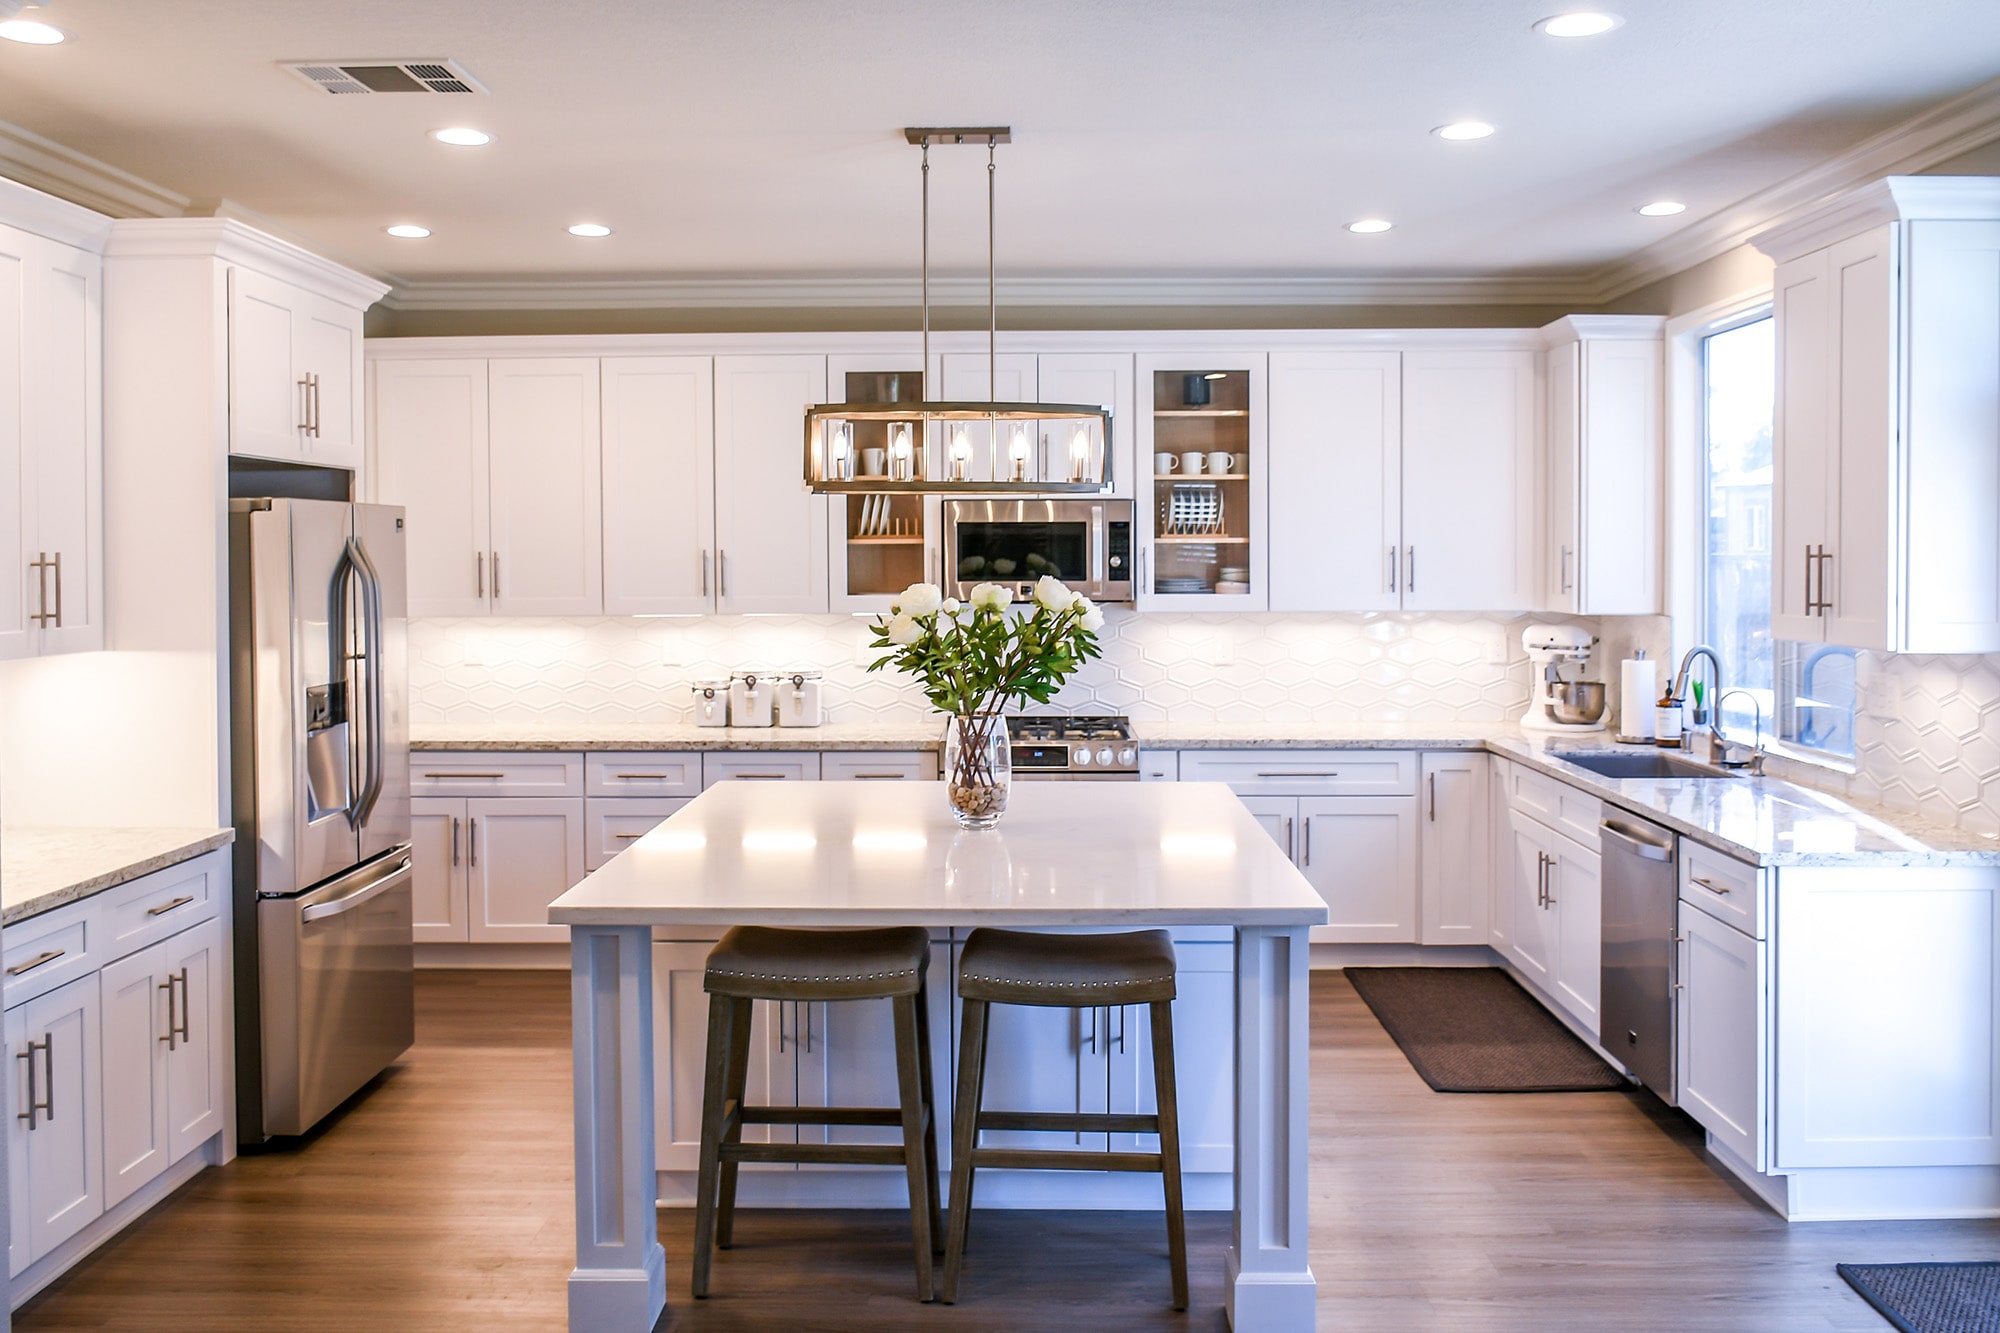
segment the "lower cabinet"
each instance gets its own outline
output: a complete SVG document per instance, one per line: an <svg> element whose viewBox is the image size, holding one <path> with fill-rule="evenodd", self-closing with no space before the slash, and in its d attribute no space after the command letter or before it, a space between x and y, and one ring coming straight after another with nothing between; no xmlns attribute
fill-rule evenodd
<svg viewBox="0 0 2000 1333"><path fill-rule="evenodd" d="M1481 752L1436 752L1421 755L1421 867L1419 942L1426 945L1483 945L1489 942L1490 869L1488 792L1490 760Z"/></svg>
<svg viewBox="0 0 2000 1333"><path fill-rule="evenodd" d="M570 797L493 798L413 797L411 802L415 877L413 888L414 938L417 943L490 942L568 942L568 929L547 922L547 906L585 875L585 801Z"/></svg>
<svg viewBox="0 0 2000 1333"><path fill-rule="evenodd" d="M606 864L616 855L687 804L690 798L589 798L584 807L585 833L584 870L591 873Z"/></svg>
<svg viewBox="0 0 2000 1333"><path fill-rule="evenodd" d="M1504 952L1520 971L1573 1016L1595 1037L1598 1031L1601 924L1600 854L1514 809L1508 813L1507 835L1511 851L1506 868L1507 934Z"/></svg>
<svg viewBox="0 0 2000 1333"><path fill-rule="evenodd" d="M15 1111L8 1124L11 1233L10 1278L94 1221L105 1207L103 1167L99 976L93 973L6 1011L4 1022Z"/></svg>
<svg viewBox="0 0 2000 1333"><path fill-rule="evenodd" d="M1246 796L1240 797L1259 823L1328 903L1329 923L1311 928L1312 942L1413 942L1417 939L1419 806L1415 797L1303 797Z"/></svg>
<svg viewBox="0 0 2000 1333"><path fill-rule="evenodd" d="M1767 1170L1761 1111L1766 1080L1766 945L1684 901L1678 908L1679 929L1676 1100L1680 1108L1705 1127L1719 1145L1756 1170Z"/></svg>

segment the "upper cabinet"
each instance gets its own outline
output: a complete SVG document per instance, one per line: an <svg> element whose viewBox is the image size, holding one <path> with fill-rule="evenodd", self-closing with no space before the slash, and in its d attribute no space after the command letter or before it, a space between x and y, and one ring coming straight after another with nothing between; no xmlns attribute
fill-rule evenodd
<svg viewBox="0 0 2000 1333"><path fill-rule="evenodd" d="M371 470L374 499L406 508L408 604L412 616L463 616L489 613L490 516L487 501L488 437L487 362L477 359L410 361L383 359L372 366L373 456Z"/></svg>
<svg viewBox="0 0 2000 1333"><path fill-rule="evenodd" d="M714 558L713 365L702 356L608 357L600 362L603 512L603 598L606 615L698 614L714 608Z"/></svg>
<svg viewBox="0 0 2000 1333"><path fill-rule="evenodd" d="M228 273L230 453L353 470L361 466L362 442L357 426L362 419L362 309L238 264Z"/></svg>
<svg viewBox="0 0 2000 1333"><path fill-rule="evenodd" d="M1401 356L1400 351L1277 351L1270 356L1271 516L1271 609L1283 611L1395 611L1401 606L1402 489Z"/></svg>
<svg viewBox="0 0 2000 1333"><path fill-rule="evenodd" d="M1239 612L1267 610L1270 605L1267 514L1266 356L1259 354L1196 352L1138 357L1136 374L1147 404L1137 417L1136 446L1141 479L1135 507L1139 566L1135 601L1140 610Z"/></svg>
<svg viewBox="0 0 2000 1333"><path fill-rule="evenodd" d="M2000 283L2000 179L1892 176L1755 239L1776 262L1777 407L1774 439L1773 632L1778 637L1900 652L1981 653L2000 651L2000 399Z"/></svg>
<svg viewBox="0 0 2000 1333"><path fill-rule="evenodd" d="M1663 518L1663 319L1650 316L1572 316L1547 327L1547 384L1546 544L1541 558L1546 590L1541 606L1560 613L1590 615L1656 614L1660 610Z"/></svg>
<svg viewBox="0 0 2000 1333"><path fill-rule="evenodd" d="M827 359L824 355L723 355L715 358L715 453L716 611L733 614L826 613L829 603L827 554L829 499L808 492L803 481L804 413L809 406L827 401Z"/></svg>

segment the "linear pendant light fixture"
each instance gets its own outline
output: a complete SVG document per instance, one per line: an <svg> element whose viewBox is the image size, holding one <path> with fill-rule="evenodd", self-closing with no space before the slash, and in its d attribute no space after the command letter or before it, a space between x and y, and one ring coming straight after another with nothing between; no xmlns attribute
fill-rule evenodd
<svg viewBox="0 0 2000 1333"><path fill-rule="evenodd" d="M922 339L924 368L929 369L928 230L928 155L932 146L986 145L988 149L989 333L988 400L820 404L805 413L805 483L814 493L948 492L994 494L1098 493L1111 487L1112 416L1110 406L994 401L997 372L997 310L994 273L994 150L1011 139L1010 127L905 128L906 142L922 149Z"/></svg>

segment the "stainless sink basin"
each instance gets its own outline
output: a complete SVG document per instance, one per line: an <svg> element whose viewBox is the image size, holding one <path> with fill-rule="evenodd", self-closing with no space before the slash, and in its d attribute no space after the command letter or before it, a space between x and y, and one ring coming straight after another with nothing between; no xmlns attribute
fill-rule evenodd
<svg viewBox="0 0 2000 1333"><path fill-rule="evenodd" d="M1663 780L1712 779L1731 779L1739 777L1739 773L1715 769L1675 755L1661 753L1570 752L1552 752L1550 756L1603 776L1616 779Z"/></svg>

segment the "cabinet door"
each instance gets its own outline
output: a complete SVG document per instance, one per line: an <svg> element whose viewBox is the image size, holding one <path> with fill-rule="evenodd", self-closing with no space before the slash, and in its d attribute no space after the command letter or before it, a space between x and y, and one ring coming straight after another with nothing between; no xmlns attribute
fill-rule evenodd
<svg viewBox="0 0 2000 1333"><path fill-rule="evenodd" d="M1539 379L1534 351L1410 351L1402 354L1403 609L1430 611L1503 611L1540 605Z"/></svg>
<svg viewBox="0 0 2000 1333"><path fill-rule="evenodd" d="M1515 904L1516 853L1510 820L1510 808L1507 797L1509 763L1493 757L1489 762L1486 807L1487 826L1486 881L1488 887L1489 945L1504 954L1511 952L1512 923Z"/></svg>
<svg viewBox="0 0 2000 1333"><path fill-rule="evenodd" d="M1584 615L1657 614L1660 608L1662 514L1662 407L1663 349L1658 339L1593 339L1582 344L1582 381L1580 388L1579 476L1573 484L1574 504L1580 513L1579 548L1571 554L1573 606ZM1561 437L1550 431L1552 474Z"/></svg>
<svg viewBox="0 0 2000 1333"><path fill-rule="evenodd" d="M168 1107L170 1114L170 1160L177 1161L223 1130L223 1097L227 1082L226 1045L220 1039L229 1012L222 1003L219 983L226 965L222 955L221 918L212 919L166 940L164 972L179 989L176 1040L168 1046Z"/></svg>
<svg viewBox="0 0 2000 1333"><path fill-rule="evenodd" d="M1108 1060L1113 1021L1101 1006L1079 1010L993 1003L988 1010L988 1031L982 1101L983 1110L1069 1113L1106 1111L1109 1092ZM1026 1131L984 1131L979 1140L985 1147L1070 1148L1103 1151L1108 1146L1106 1133L1049 1134Z"/></svg>
<svg viewBox="0 0 2000 1333"><path fill-rule="evenodd" d="M597 615L603 612L598 361L588 358L530 358L492 361L489 365L489 480L491 543L489 575L494 613L523 616Z"/></svg>
<svg viewBox="0 0 2000 1333"><path fill-rule="evenodd" d="M70 247L44 241L41 261L30 271L23 413L28 451L24 476L32 479L32 521L35 550L47 560L48 599L42 608L53 616L40 630L40 652L97 650L103 647L101 488L102 436L101 407L101 258Z"/></svg>
<svg viewBox="0 0 2000 1333"><path fill-rule="evenodd" d="M600 361L602 406L603 550L604 610L607 615L699 614L714 608L714 485L713 364L707 357L619 357Z"/></svg>
<svg viewBox="0 0 2000 1333"><path fill-rule="evenodd" d="M796 1099L799 1107L895 1107L900 1105L892 1004L884 999L830 1003L800 1003L788 1018L796 1060ZM798 1128L800 1143L899 1144L901 1131L887 1127L805 1125Z"/></svg>
<svg viewBox="0 0 2000 1333"><path fill-rule="evenodd" d="M1176 996L1171 1009L1183 1171L1225 1173L1234 1170L1234 944L1220 941L1176 943ZM1110 1110L1114 1113L1152 1114L1156 1109L1150 1007L1136 1004L1111 1011ZM1111 1134L1111 1151L1158 1152L1157 1135Z"/></svg>
<svg viewBox="0 0 2000 1333"><path fill-rule="evenodd" d="M1427 944L1486 944L1489 940L1490 865L1489 842L1488 759L1483 753L1441 753L1422 756L1424 814L1421 829L1420 943Z"/></svg>
<svg viewBox="0 0 2000 1333"><path fill-rule="evenodd" d="M1311 940L1328 942L1416 942L1417 936L1419 805L1414 797L1300 798L1298 866L1329 905L1329 924L1311 928Z"/></svg>
<svg viewBox="0 0 2000 1333"><path fill-rule="evenodd" d="M478 799L466 801L469 939L474 942L568 942L569 929L547 922L547 905L583 878L583 800L546 797L542 799Z"/></svg>
<svg viewBox="0 0 2000 1333"><path fill-rule="evenodd" d="M1548 847L1554 836L1524 816L1509 811L1507 829L1511 844L1509 878L1511 906L1507 953L1524 974L1546 990L1554 987L1557 918L1545 898L1549 872Z"/></svg>
<svg viewBox="0 0 2000 1333"><path fill-rule="evenodd" d="M1835 476L1831 483L1831 559L1821 563L1822 599L1832 603L1825 613L1827 642L1880 650L1896 646L1891 639L1891 574L1897 562L1893 496L1898 493L1896 371L1898 336L1896 300L1895 227L1886 224L1830 247L1827 258L1834 321L1833 344L1835 387L1832 424Z"/></svg>
<svg viewBox="0 0 2000 1333"><path fill-rule="evenodd" d="M0 566L0 659L31 655L38 645L30 618L38 609L37 570L30 565L38 559L33 523L32 481L27 474L25 411L26 307L30 267L41 240L13 228L0 227Z"/></svg>
<svg viewBox="0 0 2000 1333"><path fill-rule="evenodd" d="M1774 279L1774 313L1776 321L1776 403L1774 425L1773 580L1773 638L1813 642L1824 638L1824 621L1808 608L1809 592L1817 592L1817 572L1810 554L1831 539L1829 525L1835 479L1831 430L1835 364L1832 348L1833 313L1826 251L1817 251L1777 266Z"/></svg>
<svg viewBox="0 0 2000 1333"><path fill-rule="evenodd" d="M299 378L313 377L308 400L310 429L304 433L304 455L315 465L359 469L362 463L362 442L358 428L360 398L363 313L325 298L308 296L302 303L294 327L298 340L294 357Z"/></svg>
<svg viewBox="0 0 2000 1333"><path fill-rule="evenodd" d="M984 351L939 354L935 397L947 401L1039 401L1037 359L1033 354L1009 353L995 357L989 392L989 358ZM985 422L962 423L971 452L967 472L974 476L1005 475L1004 460L996 471L992 456L993 432ZM837 396L843 389L838 375L830 386Z"/></svg>
<svg viewBox="0 0 2000 1333"><path fill-rule="evenodd" d="M171 1163L168 1052L170 990L178 991L166 965L167 946L162 942L105 966L100 974L104 1089L104 1205L113 1206L159 1175Z"/></svg>
<svg viewBox="0 0 2000 1333"><path fill-rule="evenodd" d="M1561 1002L1594 1035L1598 1033L1601 956L1601 882L1599 853L1562 836L1552 836L1550 844L1551 865L1548 892L1556 918L1554 991Z"/></svg>
<svg viewBox="0 0 2000 1333"><path fill-rule="evenodd" d="M307 294L288 284L249 269L233 266L228 273L229 419L229 452L294 462L310 461L305 450L303 428L308 418L308 394L293 364L293 350L300 340L297 328Z"/></svg>
<svg viewBox="0 0 2000 1333"><path fill-rule="evenodd" d="M1401 354L1393 352L1275 353L1270 357L1271 609L1275 611L1393 611L1399 607L1401 524Z"/></svg>
<svg viewBox="0 0 2000 1333"><path fill-rule="evenodd" d="M1298 857L1297 827L1299 808L1298 799L1289 797L1245 796L1239 798L1250 811L1255 819L1287 857L1295 862Z"/></svg>
<svg viewBox="0 0 2000 1333"><path fill-rule="evenodd" d="M455 943L469 940L466 869L463 844L466 804L462 799L417 797L411 799L413 938L416 943Z"/></svg>
<svg viewBox="0 0 2000 1333"><path fill-rule="evenodd" d="M1545 432L1547 441L1544 491L1545 537L1543 556L1544 608L1567 615L1576 613L1581 601L1579 566L1582 526L1580 487L1584 428L1581 416L1583 344L1570 340L1550 348L1545 361Z"/></svg>
<svg viewBox="0 0 2000 1333"><path fill-rule="evenodd" d="M413 617L484 615L490 606L488 499L488 415L487 364L484 360L380 361L372 366L374 391L372 485L378 502L403 506L407 512L408 613Z"/></svg>
<svg viewBox="0 0 2000 1333"><path fill-rule="evenodd" d="M31 1260L41 1258L99 1216L103 1209L99 976L93 973L26 1003L19 1010L24 1021L20 1041L11 1047L14 1080L20 1111L27 1111L26 1060L20 1058L33 1042L36 1098L49 1109L36 1112L35 1122L25 1135L24 1155L29 1187L27 1218L14 1217L12 1227L28 1232Z"/></svg>
<svg viewBox="0 0 2000 1333"><path fill-rule="evenodd" d="M1760 1171L1765 1169L1765 1139L1761 1109L1766 1081L1766 945L1683 902L1679 908L1680 937L1678 975L1676 1102L1734 1156Z"/></svg>
<svg viewBox="0 0 2000 1333"><path fill-rule="evenodd" d="M711 942L655 943L653 954L653 1021L657 1054L654 1062L656 1143L659 1171L698 1171L707 1036L708 998L702 985ZM772 1104L772 1067L779 1054L770 1026L775 1006L761 1001L754 1005L745 1100L754 1105ZM750 1126L742 1133L745 1142L770 1142L772 1126ZM746 1165L743 1170L786 1169L790 1168ZM792 1057L787 1049L782 1056L788 1065Z"/></svg>
<svg viewBox="0 0 2000 1333"><path fill-rule="evenodd" d="M1038 401L1105 406L1112 408L1112 495L1129 498L1139 493L1134 446L1136 434L1133 355L1123 353L1045 353L1037 358Z"/></svg>
<svg viewBox="0 0 2000 1333"><path fill-rule="evenodd" d="M1135 604L1138 610L1232 614L1270 609L1269 479L1267 357L1261 354L1193 352L1183 355L1147 355L1136 358L1136 464L1139 474L1135 503ZM1231 454L1230 472L1215 474L1205 461L1213 453ZM1167 471L1159 466L1163 454L1177 460Z"/></svg>
<svg viewBox="0 0 2000 1333"><path fill-rule="evenodd" d="M828 608L827 534L829 513L826 498L809 493L803 481L803 420L806 407L826 401L826 362L824 357L799 355L723 356L715 359L715 431L717 610L726 613L824 614Z"/></svg>

